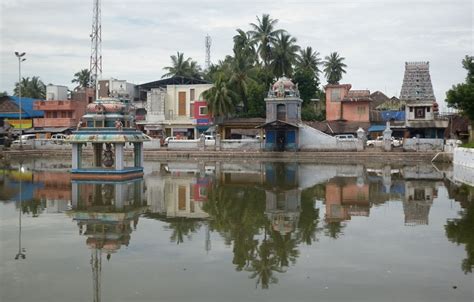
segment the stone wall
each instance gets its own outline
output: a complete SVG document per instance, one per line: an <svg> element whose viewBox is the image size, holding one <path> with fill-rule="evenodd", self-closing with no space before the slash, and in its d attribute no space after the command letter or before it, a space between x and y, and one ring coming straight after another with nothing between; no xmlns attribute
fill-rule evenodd
<svg viewBox="0 0 474 302"><path fill-rule="evenodd" d="M453 176L455 180L465 183L469 185L474 186L474 148L466 148L458 147L454 149L453 160Z"/></svg>
<svg viewBox="0 0 474 302"><path fill-rule="evenodd" d="M444 140L442 139L437 139L415 138L410 138L412 139L407 138L409 139L404 139L403 145L403 149L406 151L443 151L444 145Z"/></svg>
<svg viewBox="0 0 474 302"><path fill-rule="evenodd" d="M264 142L259 140L260 139L228 139L224 140L221 140L220 150L259 150L261 149Z"/></svg>
<svg viewBox="0 0 474 302"><path fill-rule="evenodd" d="M198 150L200 141L198 140L170 140L168 143L168 150Z"/></svg>

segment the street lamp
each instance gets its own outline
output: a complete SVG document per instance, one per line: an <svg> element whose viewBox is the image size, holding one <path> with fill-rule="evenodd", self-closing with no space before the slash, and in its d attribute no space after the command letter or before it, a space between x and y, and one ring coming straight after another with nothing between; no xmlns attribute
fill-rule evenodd
<svg viewBox="0 0 474 302"><path fill-rule="evenodd" d="M22 124L22 108L21 89L21 62L25 61L27 59L25 58L21 58L26 54L25 52L19 53L20 52L15 52L16 57L18 58L19 78L18 84L19 94L19 113L20 133L20 149L24 148L23 147L22 142L22 129L23 131Z"/></svg>
<svg viewBox="0 0 474 302"><path fill-rule="evenodd" d="M26 249L21 247L21 238L22 220L21 222L22 214L22 174L23 168L22 163L20 163L20 167L19 172L20 170L19 191L19 197L20 201L19 206L19 241L18 252L15 257L15 260L19 260L27 258L26 257Z"/></svg>

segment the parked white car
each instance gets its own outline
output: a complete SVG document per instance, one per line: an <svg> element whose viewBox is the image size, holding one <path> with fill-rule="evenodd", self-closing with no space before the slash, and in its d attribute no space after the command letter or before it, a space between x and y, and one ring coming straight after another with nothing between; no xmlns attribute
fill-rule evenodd
<svg viewBox="0 0 474 302"><path fill-rule="evenodd" d="M55 134L51 136L51 140L63 140L67 139L67 135L59 133L57 134Z"/></svg>
<svg viewBox="0 0 474 302"><path fill-rule="evenodd" d="M382 147L383 145L383 136L379 136L374 140L367 140L366 145L368 147ZM391 137L391 144L393 147L397 147L401 146L403 142L401 139L396 139L398 138Z"/></svg>
<svg viewBox="0 0 474 302"><path fill-rule="evenodd" d="M21 136L21 141L19 137L18 139L13 141L12 144L13 145L20 145L20 140L23 145L32 143L28 141L35 140L36 136L35 134L26 134Z"/></svg>
<svg viewBox="0 0 474 302"><path fill-rule="evenodd" d="M336 135L335 137L340 140L353 139L355 139L355 136L352 134L339 134L341 135Z"/></svg>

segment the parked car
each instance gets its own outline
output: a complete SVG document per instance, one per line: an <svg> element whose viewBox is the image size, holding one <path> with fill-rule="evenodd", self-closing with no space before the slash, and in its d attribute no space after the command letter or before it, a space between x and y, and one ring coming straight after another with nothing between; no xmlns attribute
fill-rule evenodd
<svg viewBox="0 0 474 302"><path fill-rule="evenodd" d="M368 147L382 147L384 143L383 142L383 136L379 136L374 140L371 139L367 140L366 145ZM402 145L403 141L404 140L392 137L391 138L391 145L394 147L398 147Z"/></svg>
<svg viewBox="0 0 474 302"><path fill-rule="evenodd" d="M168 146L169 141L178 139L174 136L169 136L171 137L166 137L164 140L164 141L163 145L166 146Z"/></svg>
<svg viewBox="0 0 474 302"><path fill-rule="evenodd" d="M342 134L334 136L338 139L342 140L349 139L355 139L355 136L352 134Z"/></svg>
<svg viewBox="0 0 474 302"><path fill-rule="evenodd" d="M67 139L67 135L59 133L57 134L55 134L51 136L51 140L63 140Z"/></svg>
<svg viewBox="0 0 474 302"><path fill-rule="evenodd" d="M12 142L12 145L20 145L20 140L23 145L31 143L27 141L35 140L36 136L35 134L26 134L21 136L21 141L20 138L17 139Z"/></svg>

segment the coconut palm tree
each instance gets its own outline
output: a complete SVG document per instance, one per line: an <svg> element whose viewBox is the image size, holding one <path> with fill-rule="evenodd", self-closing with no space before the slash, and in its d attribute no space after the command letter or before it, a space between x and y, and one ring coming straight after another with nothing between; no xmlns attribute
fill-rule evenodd
<svg viewBox="0 0 474 302"><path fill-rule="evenodd" d="M258 52L265 66L269 65L272 55L272 45L276 40L277 36L285 31L281 29L274 29L279 19L273 19L267 14L263 14L261 19L257 16L258 24L252 23L249 25L254 29L248 32L252 37L255 42L258 43Z"/></svg>
<svg viewBox="0 0 474 302"><path fill-rule="evenodd" d="M286 76L291 77L293 72L293 65L296 61L297 53L300 48L296 43L296 38L292 37L289 34L281 33L276 39L274 43L274 48L272 60L271 65L273 72L276 77Z"/></svg>
<svg viewBox="0 0 474 302"><path fill-rule="evenodd" d="M347 67L348 66L342 62L346 59L344 57L340 57L338 53L334 52L330 54L331 55L325 57L324 65L324 69L325 75L329 84L338 84L339 82L342 78L342 74L346 72L345 67Z"/></svg>
<svg viewBox="0 0 474 302"><path fill-rule="evenodd" d="M222 75L217 77L213 87L203 93L204 98L207 102L208 112L215 117L227 117L230 113L234 112L234 101L238 98L236 94L229 87L227 81L225 81Z"/></svg>
<svg viewBox="0 0 474 302"><path fill-rule="evenodd" d="M252 59L247 56L243 54L238 54L233 60L231 67L231 75L229 81L229 83L233 89L239 96L242 103L244 112L247 112L248 108L248 88L251 83L255 83L255 80L253 78L255 75L254 69L252 63Z"/></svg>
<svg viewBox="0 0 474 302"><path fill-rule="evenodd" d="M91 87L92 85L92 80L90 72L91 71L87 69L83 69L78 72L75 73L74 76L73 80L70 82L75 83L76 83L79 85L75 88L82 88Z"/></svg>
<svg viewBox="0 0 474 302"><path fill-rule="evenodd" d="M252 38L250 32L245 32L241 29L237 29L238 34L233 37L234 45L233 49L234 53L235 56L242 55L249 57L254 61L252 62L258 62L258 58L255 47L256 43Z"/></svg>
<svg viewBox="0 0 474 302"><path fill-rule="evenodd" d="M163 78L168 77L179 76L192 77L200 79L202 78L201 67L194 61L189 57L186 59L184 59L184 54L179 52L178 51L176 56L174 55L170 56L172 62L172 66L168 66L163 68L169 72L165 74L161 77Z"/></svg>
<svg viewBox="0 0 474 302"><path fill-rule="evenodd" d="M20 83L15 83L14 94L14 95L18 96L19 94L19 90L21 84L21 94L23 97L27 97L40 99L44 99L46 94L46 88L44 84L40 79L40 78L35 76L30 79L29 77L23 78L22 79Z"/></svg>
<svg viewBox="0 0 474 302"><path fill-rule="evenodd" d="M316 76L320 73L319 66L322 63L319 57L319 52L315 51L312 50L312 47L306 47L305 49L301 49L299 53L296 58L296 64L295 64L297 69L307 69L312 70L315 74Z"/></svg>

